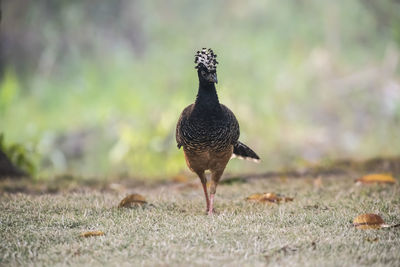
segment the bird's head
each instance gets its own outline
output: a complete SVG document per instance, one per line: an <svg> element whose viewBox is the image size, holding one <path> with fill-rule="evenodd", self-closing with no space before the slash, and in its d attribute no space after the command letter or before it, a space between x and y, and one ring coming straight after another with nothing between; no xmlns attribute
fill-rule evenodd
<svg viewBox="0 0 400 267"><path fill-rule="evenodd" d="M208 49L204 48L200 51L197 51L196 55L195 56L195 63L198 64L194 67L198 70L198 74L200 82L209 83L218 83L216 71L216 66L218 63L216 59L217 55L215 54L214 53L212 49Z"/></svg>

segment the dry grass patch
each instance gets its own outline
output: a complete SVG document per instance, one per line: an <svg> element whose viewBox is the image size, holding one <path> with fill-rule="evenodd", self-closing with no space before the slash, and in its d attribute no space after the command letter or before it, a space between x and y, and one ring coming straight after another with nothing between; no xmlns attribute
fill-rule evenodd
<svg viewBox="0 0 400 267"><path fill-rule="evenodd" d="M398 183L394 185L357 186L350 177L331 177L322 178L317 187L312 178L293 179L289 178L281 179L277 178L220 185L215 203L220 215L209 217L204 215L204 200L200 188L173 184L160 186L127 188L124 192L85 190L79 192L38 195L3 193L0 198L0 232L2 239L0 246L0 264L25 265L29 264L42 265L67 264L78 265L175 265L279 265L338 265L347 266L371 264L394 266L400 265L400 228L362 231L351 226L353 218L362 213L377 213L389 224L399 223L400 219L400 191ZM245 198L250 195L264 192L274 192L295 198L293 202L273 204L247 202ZM116 207L124 196L136 192L146 197L147 205L121 209ZM105 235L83 238L78 235L88 231L103 231Z"/></svg>

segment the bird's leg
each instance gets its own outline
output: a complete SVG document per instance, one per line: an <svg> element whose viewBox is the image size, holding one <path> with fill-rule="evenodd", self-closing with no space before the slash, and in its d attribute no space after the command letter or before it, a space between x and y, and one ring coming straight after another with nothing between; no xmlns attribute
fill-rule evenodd
<svg viewBox="0 0 400 267"><path fill-rule="evenodd" d="M214 206L214 197L216 192L216 188L221 177L223 172L223 170L221 171L211 172L210 191L210 205L208 211L208 215L213 215L214 211L215 213Z"/></svg>
<svg viewBox="0 0 400 267"><path fill-rule="evenodd" d="M206 200L206 210L207 212L210 208L210 201L208 196L207 187L206 183L202 183L203 188Z"/></svg>
<svg viewBox="0 0 400 267"><path fill-rule="evenodd" d="M210 207L209 205L208 215L213 215L213 214L215 211L213 207L214 205L214 195L216 194L210 194Z"/></svg>
<svg viewBox="0 0 400 267"><path fill-rule="evenodd" d="M202 185L206 200L206 212L210 211L209 210L210 205L210 201L208 196L207 187L207 179L204 172L200 172L199 174L198 172L198 175L201 181Z"/></svg>

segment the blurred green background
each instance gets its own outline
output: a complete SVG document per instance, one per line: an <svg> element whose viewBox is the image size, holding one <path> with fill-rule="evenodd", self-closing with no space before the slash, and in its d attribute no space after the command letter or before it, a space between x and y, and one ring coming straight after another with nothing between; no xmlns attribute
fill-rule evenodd
<svg viewBox="0 0 400 267"><path fill-rule="evenodd" d="M0 133L4 134L5 142L22 144L36 165L36 176L43 177L64 173L104 177L118 175L164 179L187 170L182 153L175 145L175 124L183 108L193 102L197 92L198 83L194 63L194 52L203 47L212 47L219 57L217 90L221 101L234 111L241 126L241 140L253 148L262 158L261 164L232 160L226 172L256 172L303 166L310 163L342 158L364 159L369 157L398 155L400 150L400 82L399 69L400 35L400 2L395 0L333 1L306 0L292 1L151 1L129 0L107 1L2 0L0 62Z"/></svg>

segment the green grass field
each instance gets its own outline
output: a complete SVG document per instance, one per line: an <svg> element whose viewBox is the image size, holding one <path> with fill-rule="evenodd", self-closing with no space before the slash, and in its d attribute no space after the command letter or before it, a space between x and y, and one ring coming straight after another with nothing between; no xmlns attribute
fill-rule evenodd
<svg viewBox="0 0 400 267"><path fill-rule="evenodd" d="M205 216L202 190L197 180L184 183L140 184L128 186L114 183L98 189L83 187L51 194L0 193L0 234L2 238L0 246L0 265L42 265L49 266L60 265L163 266L167 265L236 266L334 266L374 265L379 266L400 266L400 229L360 230L352 227L352 220L358 215L364 213L377 213L389 224L400 223L400 188L398 184L361 186L354 184L354 176L323 176L321 185L316 186L314 178L277 177L268 179L252 179L236 183L220 185L217 191L216 208L219 214L212 217ZM256 192L276 192L294 198L293 202L277 204L248 203L244 198ZM117 208L119 201L128 194L135 192L147 197L148 204L144 207L130 208ZM85 238L78 236L88 230L104 230L105 236Z"/></svg>

